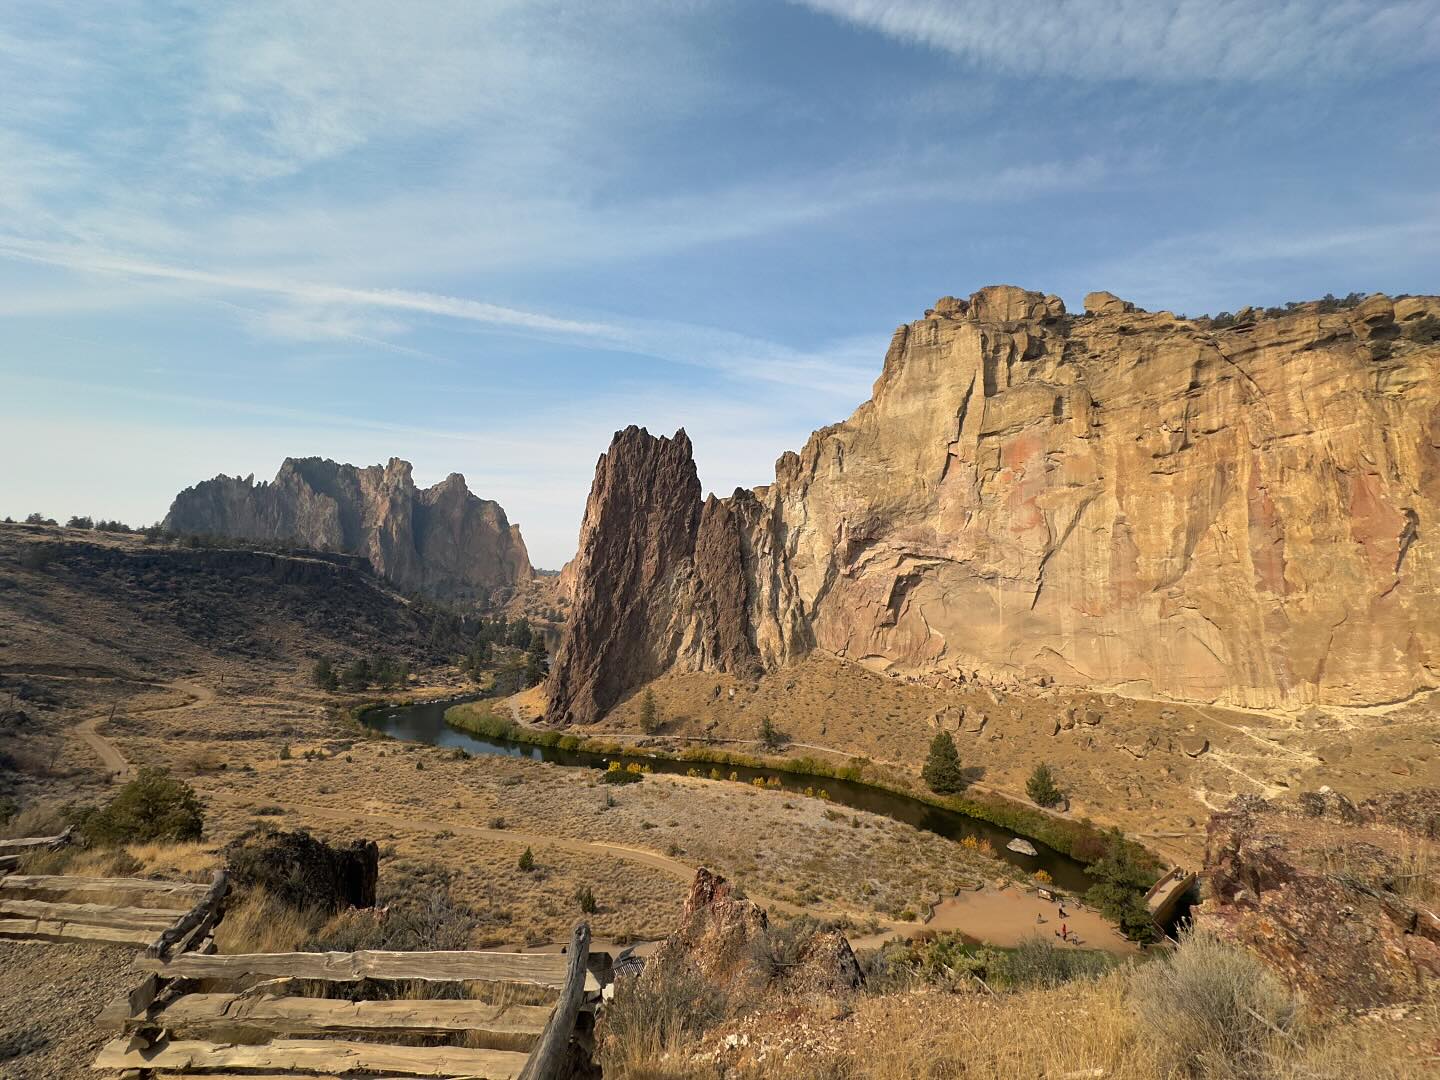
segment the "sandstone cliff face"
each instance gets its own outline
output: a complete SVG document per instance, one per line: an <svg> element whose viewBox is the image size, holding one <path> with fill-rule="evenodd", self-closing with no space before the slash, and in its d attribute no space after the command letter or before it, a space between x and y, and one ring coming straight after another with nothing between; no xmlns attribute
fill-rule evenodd
<svg viewBox="0 0 1440 1080"><path fill-rule="evenodd" d="M502 507L471 494L458 473L425 490L415 488L410 463L394 458L387 465L359 468L318 458L286 459L272 483L220 476L179 493L164 522L173 531L276 541L293 540L310 547L365 555L379 573L408 590L449 598L466 598L529 581L532 569L518 528L509 524Z"/></svg>
<svg viewBox="0 0 1440 1080"><path fill-rule="evenodd" d="M1056 684L1272 709L1392 701L1440 684L1435 531L1440 495L1440 299L1372 297L1354 310L1324 313L1317 304L1221 330L1139 310L1109 294L1091 294L1087 316L1070 317L1059 299L1000 285L961 300L944 297L925 318L897 329L870 401L777 462L775 483L703 507L688 575L668 578L665 591L629 600L647 608L644 670L610 677L633 688L663 666L722 671L744 652L772 669L816 646L879 668L1019 685ZM605 532L607 551L624 553L649 520L617 513L592 526L593 494L584 536ZM610 579L592 580L583 545L572 588L580 606ZM586 718L607 707L601 698L574 714L562 685L551 718ZM670 492L687 522L700 505L689 484ZM585 641L606 637L602 618L585 629Z"/></svg>

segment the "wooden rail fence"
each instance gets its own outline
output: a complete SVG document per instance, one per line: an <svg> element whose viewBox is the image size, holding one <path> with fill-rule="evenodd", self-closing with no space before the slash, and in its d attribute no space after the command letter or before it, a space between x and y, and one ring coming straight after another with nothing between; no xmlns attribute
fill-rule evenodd
<svg viewBox="0 0 1440 1080"><path fill-rule="evenodd" d="M363 1074L389 1078L448 1077L469 1080L555 1080L565 1074L577 1035L583 1037L612 966L609 955L591 953L589 925L579 924L564 954L475 951L216 954L212 932L223 917L230 882L222 871L209 885L130 878L26 875L0 872L0 937L134 946L140 981L105 1007L98 1021L115 1035L96 1057L93 1067L136 1080L157 1076L218 1080L326 1080ZM397 991L395 982L472 984L461 992L432 1000ZM357 984L341 998L323 996L333 983Z"/></svg>
<svg viewBox="0 0 1440 1080"><path fill-rule="evenodd" d="M591 971L590 928L579 925L565 954L524 954L476 951L243 954L223 955L188 948L188 936L171 956L145 953L134 966L147 973L141 984L116 1000L101 1017L118 1034L98 1055L94 1067L138 1076L150 1074L211 1079L258 1073L275 1080L285 1077L345 1077L358 1072L393 1077L459 1077L490 1080L554 1080L562 1074L581 1013L599 998L600 984ZM488 999L351 998L310 997L315 985L366 980L488 984ZM517 988L554 999L545 1005L512 1000ZM402 1044L393 1040L418 1038L427 1045ZM442 1037L452 1044L429 1045ZM365 984L357 992L377 992Z"/></svg>

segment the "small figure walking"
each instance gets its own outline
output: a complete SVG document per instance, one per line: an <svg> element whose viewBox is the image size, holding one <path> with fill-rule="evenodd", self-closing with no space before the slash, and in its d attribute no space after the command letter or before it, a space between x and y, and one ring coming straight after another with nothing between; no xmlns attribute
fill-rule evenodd
<svg viewBox="0 0 1440 1080"><path fill-rule="evenodd" d="M1068 941L1068 924L1062 924L1061 933L1062 941Z"/></svg>

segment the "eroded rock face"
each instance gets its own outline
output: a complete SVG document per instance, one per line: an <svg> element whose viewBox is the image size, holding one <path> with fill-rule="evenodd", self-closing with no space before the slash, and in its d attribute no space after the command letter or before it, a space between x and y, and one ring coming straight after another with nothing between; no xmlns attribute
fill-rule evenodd
<svg viewBox="0 0 1440 1080"><path fill-rule="evenodd" d="M1417 999L1440 972L1440 923L1428 898L1440 883L1427 857L1417 855L1436 828L1440 791L1426 789L1389 795L1357 805L1327 789L1282 805L1249 795L1238 799L1209 823L1206 858L1207 898L1195 911L1196 925L1258 953L1317 1005L1357 1010Z"/></svg>
<svg viewBox="0 0 1440 1080"><path fill-rule="evenodd" d="M425 490L415 488L410 463L394 458L385 466L361 468L316 458L287 459L271 483L221 476L180 492L165 519L166 527L177 532L269 541L295 541L307 547L365 555L377 571L404 589L453 599L474 597L498 588L510 588L529 580L532 572L523 540L498 504L471 494L458 473Z"/></svg>
<svg viewBox="0 0 1440 1080"><path fill-rule="evenodd" d="M616 434L608 451L599 459L583 522L577 556L564 572L574 584L566 633L547 684L548 719L557 724L598 720L631 689L680 664L688 670L733 671L753 662L746 608L748 574L743 548L760 508L754 497L742 492L728 500L701 500L690 440L682 428L673 438L656 437L634 426Z"/></svg>
<svg viewBox="0 0 1440 1080"><path fill-rule="evenodd" d="M1322 312L1318 304L1221 330L1139 310L1110 294L1091 294L1086 318L1068 317L1058 298L998 285L963 300L943 297L925 318L897 329L871 396L847 421L815 432L802 451L780 457L774 482L709 506L704 605L696 577L673 576L646 600L650 663L627 682L636 687L668 662L685 670L730 666L745 646L771 670L816 646L873 667L1018 686L1070 686L1261 708L1389 702L1440 684L1432 659L1440 647L1435 591L1440 550L1432 538L1440 508L1440 298L1371 299L1348 311ZM621 551L650 528L649 517L609 516L608 549ZM572 576L577 603L607 584L580 563ZM686 495L685 515L698 513L699 498ZM603 623L591 623L589 638L605 637Z"/></svg>

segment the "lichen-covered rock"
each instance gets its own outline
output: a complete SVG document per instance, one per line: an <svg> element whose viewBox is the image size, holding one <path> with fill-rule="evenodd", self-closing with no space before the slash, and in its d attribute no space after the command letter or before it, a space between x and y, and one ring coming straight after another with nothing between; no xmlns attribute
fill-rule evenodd
<svg viewBox="0 0 1440 1080"><path fill-rule="evenodd" d="M179 493L163 524L176 532L298 544L317 549L367 556L374 569L402 588L450 599L471 598L527 583L533 573L519 528L510 524L500 504L474 496L458 473L423 491L415 486L410 463L394 458L387 465L359 468L318 458L286 459L273 482L256 484L253 478L218 476Z"/></svg>
<svg viewBox="0 0 1440 1080"><path fill-rule="evenodd" d="M896 330L870 401L777 461L774 483L715 502L703 590L692 564L625 608L644 607L645 662L571 716L590 719L661 670L732 670L747 649L769 671L817 647L876 668L1021 687L1058 686L1283 710L1394 701L1437 685L1431 658L1440 651L1435 586L1440 577L1440 374L1440 301L1371 298L1352 310L1327 312L1312 303L1275 318L1250 313L1227 330L1140 311L1109 294L1089 298L1096 318L1067 318L1052 297L996 285L965 299L942 297L928 317ZM643 551L658 520L647 501L645 514L606 513L603 534L607 552ZM614 583L583 550L597 533L588 516L572 587L578 604ZM684 521L699 520L699 488L665 488ZM603 597L581 632L594 643L623 632L603 623ZM689 460L669 466L690 476Z"/></svg>
<svg viewBox="0 0 1440 1080"><path fill-rule="evenodd" d="M1427 898L1440 886L1440 872L1417 854L1421 849L1415 828L1431 828L1440 793L1432 789L1394 794L1358 805L1329 790L1306 794L1286 805L1251 796L1239 798L1209 822L1205 869L1207 898L1195 912L1196 925L1256 952L1318 1006L1357 1010L1417 999L1440 973L1440 922Z"/></svg>

